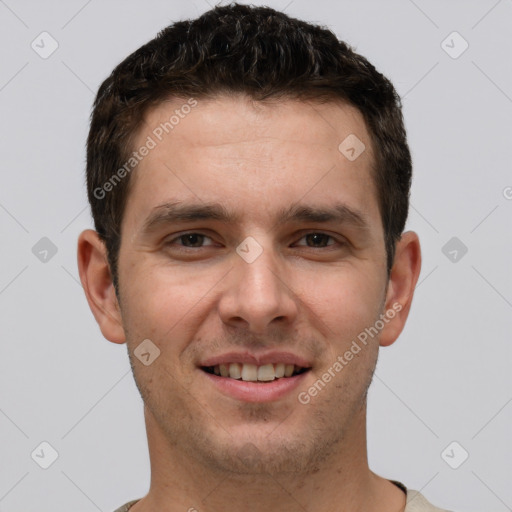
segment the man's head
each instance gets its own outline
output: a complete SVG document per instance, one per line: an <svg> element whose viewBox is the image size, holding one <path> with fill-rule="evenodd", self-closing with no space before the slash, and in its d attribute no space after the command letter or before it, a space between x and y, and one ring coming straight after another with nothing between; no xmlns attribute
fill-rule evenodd
<svg viewBox="0 0 512 512"><path fill-rule="evenodd" d="M137 149L133 141L144 122L147 111L169 98L183 98L186 110L191 110L185 100L210 98L222 93L243 93L253 100L303 99L317 102L342 101L355 107L362 115L369 134L373 152L372 171L383 226L388 271L392 265L395 245L405 226L411 177L411 160L403 124L399 98L390 82L363 57L354 52L330 31L289 17L270 8L236 5L216 8L195 20L176 23L161 31L156 38L140 48L119 64L101 86L96 97L87 146L87 182L89 199L97 232L105 243L117 291L117 261L121 239L120 235L126 202L138 163L129 160ZM168 126L159 135L166 135L173 126ZM158 142L158 133L151 137Z"/></svg>
<svg viewBox="0 0 512 512"><path fill-rule="evenodd" d="M155 458L175 461L186 455L202 466L240 475L262 471L312 471L341 453L356 465L364 459L365 402L380 347L393 343L405 324L420 266L419 244L415 233L401 234L406 220L411 167L398 100L392 85L365 60L328 32L268 9L237 6L216 8L195 21L176 23L124 61L101 87L95 105L88 144L88 188L97 232L85 231L79 239L79 272L91 307L106 339L127 344L135 378L145 403L150 447ZM294 376L278 375L284 364L293 365Z"/></svg>

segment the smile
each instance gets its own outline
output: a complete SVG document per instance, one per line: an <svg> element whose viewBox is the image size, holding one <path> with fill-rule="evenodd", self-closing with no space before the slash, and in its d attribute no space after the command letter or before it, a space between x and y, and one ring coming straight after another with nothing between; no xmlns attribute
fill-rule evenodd
<svg viewBox="0 0 512 512"><path fill-rule="evenodd" d="M205 372L222 377L249 382L271 382L276 379L287 378L304 373L310 369L291 364L280 363L272 364L258 365L247 363L229 363L227 364L221 364L213 366L201 367Z"/></svg>

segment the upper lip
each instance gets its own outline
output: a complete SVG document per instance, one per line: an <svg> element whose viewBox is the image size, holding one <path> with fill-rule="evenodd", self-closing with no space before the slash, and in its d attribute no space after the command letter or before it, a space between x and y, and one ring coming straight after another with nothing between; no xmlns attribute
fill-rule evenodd
<svg viewBox="0 0 512 512"><path fill-rule="evenodd" d="M260 354L252 354L249 352L231 352L220 355L210 357L205 359L200 362L199 366L204 367L208 367L231 363L252 364L259 366L270 364L276 364L280 363L289 364L304 368L309 368L312 366L310 362L299 356L290 352L282 351L271 351Z"/></svg>

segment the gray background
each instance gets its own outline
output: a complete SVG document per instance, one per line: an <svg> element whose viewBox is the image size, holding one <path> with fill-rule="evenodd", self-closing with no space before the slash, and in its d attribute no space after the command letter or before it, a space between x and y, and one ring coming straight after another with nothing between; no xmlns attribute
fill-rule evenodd
<svg viewBox="0 0 512 512"><path fill-rule="evenodd" d="M401 95L415 168L408 227L420 233L423 251L423 267L408 325L397 344L382 350L369 400L369 451L372 470L421 491L436 505L460 511L512 511L512 388L511 384L512 230L511 119L512 109L512 0L453 1L378 1L274 0L266 3L291 15L328 26L391 78ZM141 401L133 381L125 348L104 340L88 307L78 279L75 248L79 231L92 226L84 184L85 143L93 94L115 65L172 21L196 16L209 8L207 1L46 1L0 0L0 55L1 161L0 216L2 241L0 276L1 345L0 370L0 510L14 512L111 511L126 501L145 495L149 482L149 466ZM45 30L58 42L58 49L44 60L30 45ZM47 470L39 467L51 454L38 446L45 440L58 452L58 458ZM51 240L58 252L44 254L47 241L39 242L44 236ZM470 457L456 469L462 458L466 450ZM469 249L463 256L461 242Z"/></svg>

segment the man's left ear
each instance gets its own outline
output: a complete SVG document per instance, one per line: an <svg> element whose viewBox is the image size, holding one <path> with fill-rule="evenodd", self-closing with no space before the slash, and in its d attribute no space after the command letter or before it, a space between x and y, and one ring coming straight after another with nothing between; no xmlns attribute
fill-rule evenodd
<svg viewBox="0 0 512 512"><path fill-rule="evenodd" d="M389 279L384 312L388 320L380 334L380 346L390 346L398 337L405 325L410 309L415 288L417 283L421 268L421 250L418 235L413 231L404 232L396 245L395 256L393 265Z"/></svg>

